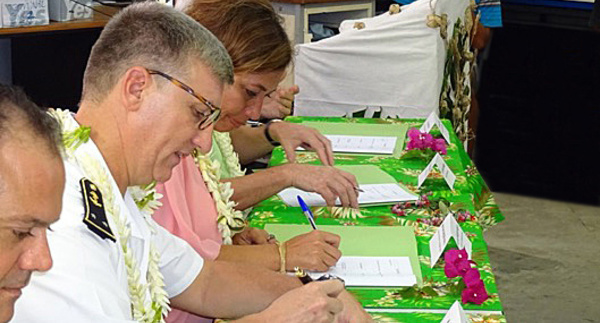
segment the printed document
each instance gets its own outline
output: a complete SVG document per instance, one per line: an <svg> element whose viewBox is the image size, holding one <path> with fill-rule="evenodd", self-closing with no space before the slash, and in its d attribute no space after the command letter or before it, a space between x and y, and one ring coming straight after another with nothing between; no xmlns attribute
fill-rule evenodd
<svg viewBox="0 0 600 323"><path fill-rule="evenodd" d="M387 287L412 286L418 282L412 270L409 257L362 257L344 256L339 259L337 264L329 269L326 273L340 277L345 281L346 286L385 286ZM309 274L314 280L323 275L323 273L311 272Z"/></svg>
<svg viewBox="0 0 600 323"><path fill-rule="evenodd" d="M365 136L343 135L325 135L331 142L333 152L359 153L372 154L393 154L396 146L397 137L385 136ZM300 146L298 149L303 150Z"/></svg>
<svg viewBox="0 0 600 323"><path fill-rule="evenodd" d="M369 184L359 185L359 189L363 190L363 192L359 192L358 199L359 204L380 204L393 203L403 201L408 201L417 200L418 196L407 191L397 184L393 183L388 183L384 184ZM325 206L326 204L325 200L317 193L304 191L296 188L289 188L282 191L278 194L287 205L295 207L299 207L297 199L298 194L305 201L308 206ZM337 198L336 205L341 205L341 201Z"/></svg>

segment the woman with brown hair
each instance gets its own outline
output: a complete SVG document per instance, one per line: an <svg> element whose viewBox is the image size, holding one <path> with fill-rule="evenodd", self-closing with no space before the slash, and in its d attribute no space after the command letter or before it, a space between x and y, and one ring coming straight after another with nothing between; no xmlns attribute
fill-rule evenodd
<svg viewBox="0 0 600 323"><path fill-rule="evenodd" d="M234 64L234 84L225 88L221 105L222 115L215 125L212 152L208 155L183 156L179 165L174 169L170 180L157 186L163 206L155 212L154 219L168 230L189 242L204 258L256 264L280 272L291 271L296 265L305 269L324 271L336 263L340 256L338 236L327 232L315 231L298 236L280 244L263 230L246 227L244 210L287 187L293 186L322 194L331 205L338 197L347 205L357 206L355 188L357 184L353 176L332 167L333 159L329 141L315 130L300 125L283 122L271 122L264 126L252 128L245 126L247 119L258 119L263 101L275 90L292 58L292 47L281 25L281 19L266 0L190 0L183 10L217 36L226 47ZM270 168L255 174L245 176L240 167L240 160L247 161L263 156L273 149L275 140L280 141L292 162L294 149L299 146L316 150L325 166L290 164ZM175 309L168 317L169 322L201 322L202 318Z"/></svg>

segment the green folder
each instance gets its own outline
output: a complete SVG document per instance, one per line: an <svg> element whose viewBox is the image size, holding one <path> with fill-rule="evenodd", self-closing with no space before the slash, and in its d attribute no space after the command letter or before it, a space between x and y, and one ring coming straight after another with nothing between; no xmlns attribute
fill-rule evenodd
<svg viewBox="0 0 600 323"><path fill-rule="evenodd" d="M373 165L336 165L335 167L339 169L353 174L356 178L359 184L377 184L398 183L392 176L381 169L377 166Z"/></svg>
<svg viewBox="0 0 600 323"><path fill-rule="evenodd" d="M412 269L416 277L418 285L422 286L422 276L418 259L417 246L413 227L409 226L351 226L319 225L319 230L337 234L341 237L340 250L344 256L396 257L409 257ZM269 224L265 225L264 229L270 233L275 235L279 241L286 241L295 236L312 231L310 225L278 224Z"/></svg>
<svg viewBox="0 0 600 323"><path fill-rule="evenodd" d="M395 157L399 157L404 145L406 134L408 130L408 124L373 124L351 123L339 123L317 122L303 121L302 125L317 129L323 134L334 135L368 136L379 136L396 137L397 139L393 155Z"/></svg>

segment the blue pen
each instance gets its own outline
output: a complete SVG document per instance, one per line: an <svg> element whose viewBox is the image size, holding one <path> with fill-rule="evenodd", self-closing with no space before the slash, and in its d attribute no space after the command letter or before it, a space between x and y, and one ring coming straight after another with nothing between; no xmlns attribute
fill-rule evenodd
<svg viewBox="0 0 600 323"><path fill-rule="evenodd" d="M315 224L313 215L309 208L301 197L298 194L297 199L304 214L308 220L310 224L314 230L317 230L316 224Z"/></svg>

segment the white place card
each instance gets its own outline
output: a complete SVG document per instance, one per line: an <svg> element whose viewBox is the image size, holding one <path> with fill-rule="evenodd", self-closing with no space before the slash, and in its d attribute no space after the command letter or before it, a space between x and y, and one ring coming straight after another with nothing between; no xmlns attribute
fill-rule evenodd
<svg viewBox="0 0 600 323"><path fill-rule="evenodd" d="M459 302L460 301L455 301L440 323L467 323L471 322L468 319L464 310Z"/></svg>
<svg viewBox="0 0 600 323"><path fill-rule="evenodd" d="M438 168L446 182L452 191L454 190L453 186L456 180L456 175L452 171L443 158L439 153L435 153L437 154L432 159L428 165L418 176L418 189L423 184L432 170L434 165Z"/></svg>
<svg viewBox="0 0 600 323"><path fill-rule="evenodd" d="M420 129L421 132L424 132L429 133L433 126L437 125L440 130L441 134L448 144L450 144L450 136L449 132L437 115L435 111L433 111L428 117Z"/></svg>
<svg viewBox="0 0 600 323"><path fill-rule="evenodd" d="M421 173L418 176L418 184L417 188L420 188L421 186L427 178L428 176L431 172L432 171L437 159L438 154L437 153L434 157Z"/></svg>
<svg viewBox="0 0 600 323"><path fill-rule="evenodd" d="M465 249L468 255L468 258L471 259L472 253L472 244L452 214L449 213L444 220L432 238L429 243L430 253L430 266L433 268L443 253L451 237L455 239L456 243L460 249Z"/></svg>

